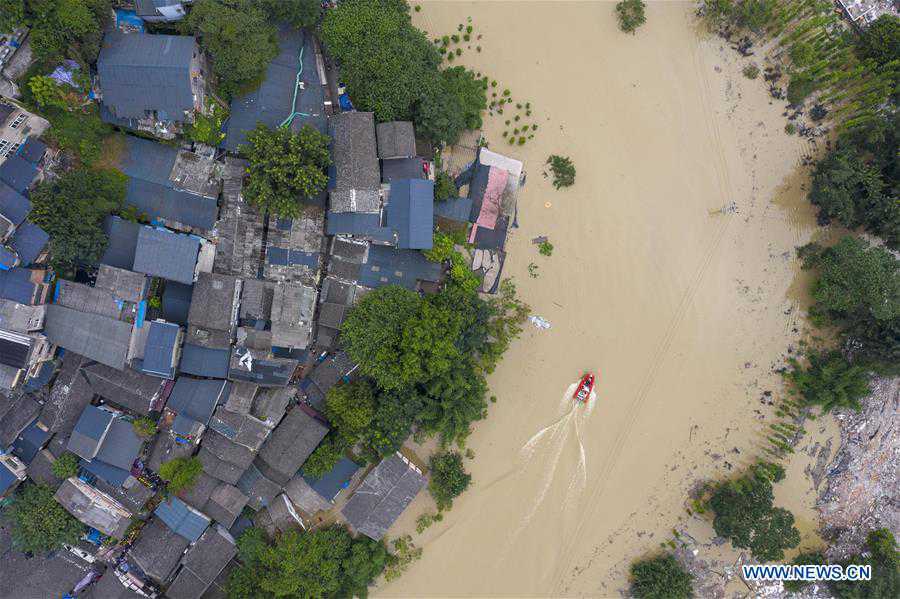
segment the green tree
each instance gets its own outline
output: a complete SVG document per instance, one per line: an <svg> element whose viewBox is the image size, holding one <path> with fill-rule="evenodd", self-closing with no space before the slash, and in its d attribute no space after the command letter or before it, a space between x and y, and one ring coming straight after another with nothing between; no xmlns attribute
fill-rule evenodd
<svg viewBox="0 0 900 599"><path fill-rule="evenodd" d="M66 104L64 99L62 90L55 80L47 76L40 76L35 76L28 80L28 85L35 101L42 107L47 107L54 106L60 108L66 108Z"/></svg>
<svg viewBox="0 0 900 599"><path fill-rule="evenodd" d="M110 19L111 11L111 0L32 0L27 3L27 15L32 27L29 35L32 49L38 64L50 69L62 58L71 58L76 60L85 67L95 61L99 53L104 28Z"/></svg>
<svg viewBox="0 0 900 599"><path fill-rule="evenodd" d="M132 421L132 426L135 432L140 437L145 438L152 438L157 432L157 425L156 421L148 417L141 417Z"/></svg>
<svg viewBox="0 0 900 599"><path fill-rule="evenodd" d="M188 489L194 485L202 470L202 464L198 457L179 457L162 463L159 472L160 477L167 482L168 489L173 492L178 492L182 490Z"/></svg>
<svg viewBox="0 0 900 599"><path fill-rule="evenodd" d="M828 562L824 554L820 551L802 551L792 562L793 565L826 565ZM798 592L810 582L799 580L784 581L784 589L792 593Z"/></svg>
<svg viewBox="0 0 900 599"><path fill-rule="evenodd" d="M325 475L332 470L344 455L348 448L344 440L336 434L329 433L307 459L304 463L302 469L304 474L313 478L318 479Z"/></svg>
<svg viewBox="0 0 900 599"><path fill-rule="evenodd" d="M225 134L222 130L222 126L229 112L215 101L210 101L207 107L206 113L196 113L194 122L186 128L185 135L192 141L216 147L225 139Z"/></svg>
<svg viewBox="0 0 900 599"><path fill-rule="evenodd" d="M428 381L423 387L424 404L416 419L423 432L439 435L442 447L454 442L463 443L470 433L472 423L485 417L487 408L486 394L487 386L483 375L475 369L470 360L460 360L458 367Z"/></svg>
<svg viewBox="0 0 900 599"><path fill-rule="evenodd" d="M103 228L104 218L122 207L125 198L127 178L117 170L95 170L82 167L65 173L57 179L44 181L31 192L30 197L33 207L28 219L41 227L49 234L50 264L60 275L70 274L77 265L93 265L99 260L105 250L108 240Z"/></svg>
<svg viewBox="0 0 900 599"><path fill-rule="evenodd" d="M418 361L402 359L409 349L403 346L405 332L409 322L420 312L421 300L415 293L399 286L386 286L366 294L349 314L341 329L341 337L347 353L360 367L361 372L373 378L384 390L401 389L422 380L424 376Z"/></svg>
<svg viewBox="0 0 900 599"><path fill-rule="evenodd" d="M439 510L451 509L454 498L460 495L469 487L471 480L471 475L465 471L462 454L455 451L446 451L431 455L429 462L430 474L429 491L436 502Z"/></svg>
<svg viewBox="0 0 900 599"><path fill-rule="evenodd" d="M808 355L809 365L804 369L796 359L790 359L791 370L786 372L784 376L791 384L795 393L799 394L806 405L819 405L824 413L836 408L851 408L857 411L860 407L859 400L868 395L871 376L868 370L863 366L851 364L840 351L832 351L824 352L814 351Z"/></svg>
<svg viewBox="0 0 900 599"><path fill-rule="evenodd" d="M856 50L860 58L874 60L877 65L884 66L900 59L900 18L892 14L882 14L880 17L866 27L858 38Z"/></svg>
<svg viewBox="0 0 900 599"><path fill-rule="evenodd" d="M47 486L26 483L15 493L9 513L12 524L12 541L18 549L25 552L40 552L58 548L62 544L75 544L83 532L85 527L65 510L54 498L54 491Z"/></svg>
<svg viewBox="0 0 900 599"><path fill-rule="evenodd" d="M0 0L0 31L5 32L10 32L25 24L25 9L24 0Z"/></svg>
<svg viewBox="0 0 900 599"><path fill-rule="evenodd" d="M812 244L800 249L804 268L816 270L817 276L812 285L811 292L814 302L810 312L816 322L840 326L847 351L854 361L864 360L882 368L890 368L900 362L900 270L897 259L882 247L871 247L862 239L847 235L829 249Z"/></svg>
<svg viewBox="0 0 900 599"><path fill-rule="evenodd" d="M817 87L815 79L806 72L799 72L791 76L787 91L787 98L790 105L797 106L803 103L806 98L815 91Z"/></svg>
<svg viewBox="0 0 900 599"><path fill-rule="evenodd" d="M872 566L872 575L870 581L833 581L829 583L829 588L838 599L891 599L900 596L900 556L895 538L889 529L885 528L871 531L867 537L868 557L855 556L842 565L846 566L850 564L867 565Z"/></svg>
<svg viewBox="0 0 900 599"><path fill-rule="evenodd" d="M434 45L411 23L406 2L388 2L381 0L355 0L339 3L337 7L327 11L322 24L322 38L330 53L338 62L349 94L358 109L374 112L378 122L414 118L415 108L424 92L438 89L437 68L440 63L440 55Z"/></svg>
<svg viewBox="0 0 900 599"><path fill-rule="evenodd" d="M333 428L348 446L352 446L363 435L370 425L376 408L374 389L367 379L362 379L352 382L339 384L329 390L326 396L325 405L325 414Z"/></svg>
<svg viewBox="0 0 900 599"><path fill-rule="evenodd" d="M434 197L435 201L441 202L453 198L458 197L459 192L452 177L448 173L441 171L437 173L435 180Z"/></svg>
<svg viewBox="0 0 900 599"><path fill-rule="evenodd" d="M693 596L692 583L693 577L676 560L672 554L665 553L656 556L639 560L631 564L630 571L632 590L633 595L638 599L689 599Z"/></svg>
<svg viewBox="0 0 900 599"><path fill-rule="evenodd" d="M232 572L226 588L229 597L236 599L254 599L265 597L305 598L310 597L330 598L360 596L367 597L367 586L380 574L391 559L384 544L364 537L352 538L345 528L336 526L307 532L291 530L277 536L273 543L269 543L261 529L251 528L243 533L237 543L241 565Z"/></svg>
<svg viewBox="0 0 900 599"><path fill-rule="evenodd" d="M302 211L301 202L306 198L314 197L324 189L328 180L326 169L331 163L328 148L330 138L306 124L296 134L287 128L270 128L259 122L255 129L247 133L248 144L240 148L249 160L249 181L245 189L245 196L251 203L280 217L297 217Z"/></svg>
<svg viewBox="0 0 900 599"><path fill-rule="evenodd" d="M774 0L744 0L734 5L733 17L739 26L749 29L755 32L759 32L770 23L774 15L775 4Z"/></svg>
<svg viewBox="0 0 900 599"><path fill-rule="evenodd" d="M773 507L773 494L772 483L782 479L785 471L779 466L768 464L759 464L751 468L750 472L737 479L723 482L716 486L708 504L715 514L713 525L717 535L729 538L735 547L749 549L756 559L766 561L783 559L785 549L796 547L800 541L800 534L794 526L794 516L786 509Z"/></svg>
<svg viewBox="0 0 900 599"><path fill-rule="evenodd" d="M183 23L184 31L198 35L200 46L210 55L213 73L218 81L217 90L228 98L256 89L264 78L268 65L278 53L275 27L264 10L255 3L248 0L197 0Z"/></svg>
<svg viewBox="0 0 900 599"><path fill-rule="evenodd" d="M378 395L378 402L371 427L367 433L365 439L367 446L373 451L373 460L379 457L388 456L398 450L409 436L412 427L424 404L425 400L415 388L408 388L401 391L387 391L381 390Z"/></svg>
<svg viewBox="0 0 900 599"><path fill-rule="evenodd" d="M819 220L821 224L827 224L834 220L849 228L863 227L875 234L883 237L891 248L900 247L900 202L886 185L880 166L873 159L868 159L854 148L844 145L830 153L816 165L809 200L819 208Z"/></svg>
<svg viewBox="0 0 900 599"><path fill-rule="evenodd" d="M66 452L54 461L51 466L51 470L56 477L64 480L77 475L79 464L77 456L71 453Z"/></svg>
<svg viewBox="0 0 900 599"><path fill-rule="evenodd" d="M624 32L634 34L639 27L644 24L646 20L645 11L645 3L641 0L621 0L615 7L618 18L620 29Z"/></svg>
<svg viewBox="0 0 900 599"><path fill-rule="evenodd" d="M486 80L477 78L475 73L460 66L442 70L432 86L428 87L422 97L416 113L416 121L417 131L436 144L455 144L463 131L482 127L482 112L487 108L486 89Z"/></svg>
<svg viewBox="0 0 900 599"><path fill-rule="evenodd" d="M553 186L557 189L573 185L575 181L576 171L575 167L570 158L557 155L551 155L547 160L547 164L550 165L551 174L553 175Z"/></svg>
<svg viewBox="0 0 900 599"><path fill-rule="evenodd" d="M322 0L256 0L267 14L277 21L286 22L298 28L311 28L316 25L322 12Z"/></svg>
<svg viewBox="0 0 900 599"><path fill-rule="evenodd" d="M734 2L731 0L705 0L703 10L703 17L708 27L713 30L725 24L732 18L734 10Z"/></svg>

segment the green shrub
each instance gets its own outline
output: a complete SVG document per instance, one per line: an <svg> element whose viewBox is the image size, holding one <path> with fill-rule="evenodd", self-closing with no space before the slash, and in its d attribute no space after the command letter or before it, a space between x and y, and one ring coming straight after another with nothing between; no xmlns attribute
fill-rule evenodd
<svg viewBox="0 0 900 599"><path fill-rule="evenodd" d="M620 29L624 32L629 33L635 33L637 28L646 22L645 9L645 3L641 0L623 0L618 2L615 8L618 17Z"/></svg>
<svg viewBox="0 0 900 599"><path fill-rule="evenodd" d="M551 155L546 162L550 165L550 169L553 176L553 186L557 189L573 185L575 181L576 171L575 167L570 158L557 155ZM532 129L537 129L535 124Z"/></svg>
<svg viewBox="0 0 900 599"><path fill-rule="evenodd" d="M79 463L77 456L72 453L66 452L54 461L51 467L54 476L60 479L66 479L77 475L78 471Z"/></svg>
<svg viewBox="0 0 900 599"><path fill-rule="evenodd" d="M551 256L553 251L554 247L549 241L544 241L539 244L538 248L541 255L547 256Z"/></svg>
<svg viewBox="0 0 900 599"><path fill-rule="evenodd" d="M153 436L157 433L157 426L156 421L148 417L141 417L132 421L132 426L136 434L140 437L145 438L149 438Z"/></svg>
<svg viewBox="0 0 900 599"><path fill-rule="evenodd" d="M463 493L471 483L471 475L466 472L463 463L463 456L457 451L437 453L431 456L429 463L431 478L429 485L429 490L436 502L439 510L450 509L453 499Z"/></svg>
<svg viewBox="0 0 900 599"><path fill-rule="evenodd" d="M796 126L792 123L787 123L784 128L785 133L789 135L794 135L796 132Z"/></svg>
<svg viewBox="0 0 900 599"><path fill-rule="evenodd" d="M7 512L12 523L12 537L14 546L22 552L41 552L57 548L64 544L75 544L85 529L84 525L69 514L54 498L54 491L47 486L25 483L15 494L12 503Z"/></svg>
<svg viewBox="0 0 900 599"><path fill-rule="evenodd" d="M448 173L442 171L436 174L435 182L434 195L435 201L445 201L448 199L458 197L458 190L453 179Z"/></svg>
<svg viewBox="0 0 900 599"><path fill-rule="evenodd" d="M754 64L748 64L743 68L742 72L744 76L748 79L756 79L760 72L759 68Z"/></svg>
<svg viewBox="0 0 900 599"><path fill-rule="evenodd" d="M202 470L202 464L197 457L186 458L182 457L161 463L159 474L161 478L167 481L167 486L170 491L176 492L190 488L194 485Z"/></svg>
<svg viewBox="0 0 900 599"><path fill-rule="evenodd" d="M693 597L692 582L693 578L675 559L671 554L667 553L655 557L643 559L632 563L630 569L632 592L637 599L688 599Z"/></svg>

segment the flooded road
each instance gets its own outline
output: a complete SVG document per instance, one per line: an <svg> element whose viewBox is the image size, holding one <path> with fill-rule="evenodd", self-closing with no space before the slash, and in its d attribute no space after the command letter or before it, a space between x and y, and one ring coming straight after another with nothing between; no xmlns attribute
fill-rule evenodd
<svg viewBox="0 0 900 599"><path fill-rule="evenodd" d="M375 591L386 597L507 596L619 596L631 559L660 547L686 513L686 492L699 479L726 475L749 463L759 450L772 408L761 401L764 391L781 392L773 367L801 334L804 280L798 276L794 247L808 241L815 231L813 214L802 197L807 178L797 170L802 157L814 150L808 142L784 133L783 102L770 99L762 81L745 79L740 73L747 60L698 31L691 2L648 2L646 25L634 36L618 32L612 2L426 2L412 18L433 37L452 33L471 16L476 41L456 61L499 81L518 103L530 102L541 127L525 146L510 146L503 141L504 116L489 117L484 128L492 148L525 161L529 181L519 198L519 226L509 241L505 276L512 276L535 313L552 323L548 330L527 326L489 381L497 400L471 437L473 484L442 521L415 538L425 553L402 578ZM577 168L576 186L557 192L542 175L542 165L551 153L571 156ZM597 372L596 397L585 409L566 398L584 370ZM415 518L433 504L423 492L390 533L414 532ZM555 247L551 257L540 256L531 238L546 234ZM529 277L529 263L537 265L537 278Z"/></svg>

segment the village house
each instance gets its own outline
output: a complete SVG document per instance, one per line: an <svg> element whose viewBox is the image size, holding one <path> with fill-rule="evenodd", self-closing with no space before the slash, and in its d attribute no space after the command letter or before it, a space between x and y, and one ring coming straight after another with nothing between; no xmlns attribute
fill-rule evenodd
<svg viewBox="0 0 900 599"><path fill-rule="evenodd" d="M323 439L328 431L327 426L297 406L288 412L266 441L253 463L261 473L272 481L283 485L290 480Z"/></svg>
<svg viewBox="0 0 900 599"><path fill-rule="evenodd" d="M113 498L76 477L69 477L57 490L54 497L65 509L81 522L109 536L120 539L124 537L127 529L131 522L132 514Z"/></svg>
<svg viewBox="0 0 900 599"><path fill-rule="evenodd" d="M22 174L14 174L14 170L8 171L7 177L13 177L18 180L31 176L32 180L27 182L30 186L41 167L46 147L38 138L49 128L50 124L47 120L28 111L19 104L0 96L0 166L14 156L19 155L21 160L17 162L16 170L22 170ZM32 140L31 146L24 155L20 154L28 140ZM26 167L26 163L31 165L35 168ZM0 177L5 181L5 177Z"/></svg>
<svg viewBox="0 0 900 599"><path fill-rule="evenodd" d="M159 224L178 231L193 232L206 236L215 225L218 214L217 199L221 184L220 168L210 155L206 157L149 140L126 135L124 147L118 159L118 167L128 178L127 191L125 201L139 213Z"/></svg>
<svg viewBox="0 0 900 599"><path fill-rule="evenodd" d="M171 432L180 438L197 443L203 433L217 405L226 401L231 390L231 383L223 380L199 379L181 375L177 378L167 401L165 410L175 415L171 427Z"/></svg>
<svg viewBox="0 0 900 599"><path fill-rule="evenodd" d="M377 541L383 538L388 529L412 501L425 484L426 480L421 471L399 452L384 459L368 474L341 511L352 529Z"/></svg>
<svg viewBox="0 0 900 599"><path fill-rule="evenodd" d="M42 332L46 307L25 305L4 299L0 299L0 390L11 390L37 376L44 364L52 359L55 349Z"/></svg>
<svg viewBox="0 0 900 599"><path fill-rule="evenodd" d="M76 424L66 447L70 451L81 458L80 464L83 469L114 487L129 487L138 483L131 473L134 462L140 453L142 442L135 432L131 423L116 413L100 407L87 405Z"/></svg>
<svg viewBox="0 0 900 599"><path fill-rule="evenodd" d="M172 599L195 599L202 596L237 553L234 539L226 530L219 526L210 526L197 541L186 553L182 560L182 564L173 581L166 591L166 596Z"/></svg>
<svg viewBox="0 0 900 599"><path fill-rule="evenodd" d="M168 22L174 22L182 19L186 14L185 5L191 4L193 0L134 0L135 14L143 20L149 23Z"/></svg>
<svg viewBox="0 0 900 599"><path fill-rule="evenodd" d="M201 110L206 103L205 78L205 61L193 36L157 35L111 31L105 35L97 62L98 84L102 119L112 124L149 133L165 139L171 139L180 131L184 124L193 122L195 112Z"/></svg>
<svg viewBox="0 0 900 599"><path fill-rule="evenodd" d="M19 484L26 479L26 466L15 456L8 454L0 454L0 499L4 498L14 491Z"/></svg>

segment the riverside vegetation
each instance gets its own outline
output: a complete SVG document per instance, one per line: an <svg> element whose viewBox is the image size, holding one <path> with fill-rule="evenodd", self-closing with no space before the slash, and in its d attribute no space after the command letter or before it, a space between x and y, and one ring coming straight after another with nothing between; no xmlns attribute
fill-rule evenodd
<svg viewBox="0 0 900 599"><path fill-rule="evenodd" d="M710 27L728 39L744 36L738 47L747 47L754 40L763 44L772 58L784 64L789 80L786 97L798 115L807 100L814 104L809 113L814 122L833 124L838 133L835 143L814 166L809 201L819 209L819 225L835 222L851 229L861 229L881 239L875 244L853 235L844 236L829 248L812 243L797 250L803 268L812 272L810 322L835 332L833 344L816 338L804 346L804 356L790 359L784 373L788 394L776 408L777 421L769 426L765 458L739 477L707 487L705 499L694 504L698 513L712 512L716 534L729 538L735 547L750 549L755 560L781 560L785 549L798 546L800 538L789 511L772 506L772 485L782 479L785 471L777 462L790 454L803 432L803 423L817 406L822 414L837 408L858 409L874 374L897 374L900 367L900 270L894 250L900 237L900 218L896 92L900 77L900 20L891 15L883 16L858 35L842 23L829 1L706 0L699 11ZM878 582L844 582L828 586L837 597L886 597L898 594L898 557L894 537L882 530L869 534L869 562L884 573ZM822 553L803 553L795 563L817 563L825 559ZM769 68L765 79L773 83L781 76L779 68ZM679 572L664 574L667 580L679 581Z"/></svg>

